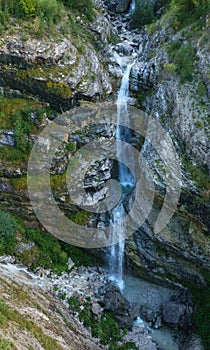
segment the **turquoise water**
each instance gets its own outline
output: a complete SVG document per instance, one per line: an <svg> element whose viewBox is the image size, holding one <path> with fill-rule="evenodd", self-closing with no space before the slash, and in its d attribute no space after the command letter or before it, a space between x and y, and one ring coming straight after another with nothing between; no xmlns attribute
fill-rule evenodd
<svg viewBox="0 0 210 350"><path fill-rule="evenodd" d="M169 300L171 296L178 294L176 291L160 286L131 275L125 273L124 278L124 294L127 299L131 302L136 302L143 306L148 306L152 310L157 312L160 308L161 304ZM162 327L158 329L152 329L147 327L153 340L158 344L161 350L179 350L179 346L176 340L176 336L175 332L166 327ZM140 325L143 321L139 318L134 324L136 326Z"/></svg>

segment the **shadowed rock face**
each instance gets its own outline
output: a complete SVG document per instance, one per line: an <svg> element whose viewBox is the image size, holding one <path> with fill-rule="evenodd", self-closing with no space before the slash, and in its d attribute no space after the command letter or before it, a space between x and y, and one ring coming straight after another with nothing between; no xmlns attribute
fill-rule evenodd
<svg viewBox="0 0 210 350"><path fill-rule="evenodd" d="M128 11L131 1L132 0L117 0L109 1L105 0L104 2L107 6L108 10L121 14L122 13L124 13Z"/></svg>
<svg viewBox="0 0 210 350"><path fill-rule="evenodd" d="M67 110L78 104L78 101L82 99L89 101L94 101L103 99L112 92L112 87L109 75L104 68L100 51L96 52L94 47L100 40L100 45L106 45L112 34L112 26L102 13L98 12L94 22L90 24L86 24L85 30L92 36L92 40L83 41L77 38L76 44L71 34L62 35L59 32L59 41L56 36L48 38L44 37L40 39L35 38L31 38L25 41L22 40L22 31L16 28L13 35L5 33L4 38L0 44L0 85L5 95L10 96L33 95L50 104L52 108L60 112Z"/></svg>

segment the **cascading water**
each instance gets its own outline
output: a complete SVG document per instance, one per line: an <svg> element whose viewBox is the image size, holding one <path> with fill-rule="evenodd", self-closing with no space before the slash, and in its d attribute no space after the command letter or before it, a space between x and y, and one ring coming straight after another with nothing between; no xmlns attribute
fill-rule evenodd
<svg viewBox="0 0 210 350"><path fill-rule="evenodd" d="M125 212L123 204L123 200L130 189L134 187L134 179L132 174L130 171L123 163L126 163L126 159L129 155L118 141L117 146L117 157L121 160L118 165L118 179L122 189L122 196L120 201L117 206L113 209L112 213L111 222L113 225L118 222L117 229L113 228L113 236L118 238L119 243L111 246L110 255L110 272L111 278L117 285L122 291L124 287L123 274L124 246L125 232L123 217L124 219ZM134 62L127 66L124 72L117 100L117 118L116 139L127 142L129 141L131 134L129 128L124 128L120 126L129 121L128 105L129 95L129 78L131 69L134 64Z"/></svg>
<svg viewBox="0 0 210 350"><path fill-rule="evenodd" d="M131 0L131 1L128 13L127 15L130 16L132 13L133 15L134 10L135 12L136 5L135 0Z"/></svg>
<svg viewBox="0 0 210 350"><path fill-rule="evenodd" d="M128 101L129 99L129 78L131 69L135 62L129 64L124 73L118 95L117 102L117 120L116 139L121 140L127 142L129 141L131 135L130 130L121 126L125 124L129 125ZM129 155L126 151L124 147L121 147L120 143L117 143L117 153L118 159L122 159L118 166L119 176L119 181L122 187L129 187L134 185L133 180L133 176L129 170L124 164L126 163L126 159Z"/></svg>

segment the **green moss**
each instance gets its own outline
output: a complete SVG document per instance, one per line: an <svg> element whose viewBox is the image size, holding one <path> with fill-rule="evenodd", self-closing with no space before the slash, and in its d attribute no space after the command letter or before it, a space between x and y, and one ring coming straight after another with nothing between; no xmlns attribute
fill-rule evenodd
<svg viewBox="0 0 210 350"><path fill-rule="evenodd" d="M100 319L96 318L91 309L91 302L90 298L86 298L85 302L81 300L81 301L74 297L70 297L68 301L70 309L74 312L78 312L80 321L82 321L85 327L90 327L93 337L100 339L100 343L104 345L109 345L109 349L113 349L117 350L119 347L117 343L121 340L123 336L126 332L126 330L122 331L119 325L114 319L113 314L109 312L102 313ZM121 349L134 349L136 348L127 348ZM82 306L82 308L79 307Z"/></svg>
<svg viewBox="0 0 210 350"><path fill-rule="evenodd" d="M202 274L207 285L206 287L198 288L193 284L189 282L182 281L182 285L189 289L191 293L194 306L192 321L194 331L202 340L203 345L205 350L209 350L210 346L210 335L209 331L210 317L210 297L209 299L210 291L210 270L201 269L200 272Z"/></svg>
<svg viewBox="0 0 210 350"><path fill-rule="evenodd" d="M39 133L39 126L43 119L44 114L50 115L54 111L52 111L41 103L31 99L14 98L10 99L2 97L0 99L0 119L1 129L8 129L14 131L15 147L1 146L0 149L0 157L2 161L13 161L17 162L26 161L29 156L31 148L31 144L30 135Z"/></svg>
<svg viewBox="0 0 210 350"><path fill-rule="evenodd" d="M68 303L71 311L75 312L79 312L80 308L80 303L78 299L79 298L74 297L70 297L69 299L68 297Z"/></svg>
<svg viewBox="0 0 210 350"><path fill-rule="evenodd" d="M192 178L200 189L203 191L207 190L208 191L210 187L210 180L209 175L206 169L202 167L201 166L197 167L192 163L193 162L185 157L184 156L183 161L187 171L189 172Z"/></svg>
<svg viewBox="0 0 210 350"><path fill-rule="evenodd" d="M15 190L19 191L22 190L27 190L27 177L28 176L24 175L18 178L11 178L10 181L11 185L15 188Z"/></svg>
<svg viewBox="0 0 210 350"><path fill-rule="evenodd" d="M0 349L3 350L15 350L16 348L12 342L8 339L2 338L0 335Z"/></svg>
<svg viewBox="0 0 210 350"><path fill-rule="evenodd" d="M52 190L56 192L60 192L60 191L64 190L64 189L66 185L66 172L65 172L62 174L50 175L50 183Z"/></svg>
<svg viewBox="0 0 210 350"><path fill-rule="evenodd" d="M139 104L142 105L142 104L147 97L151 97L152 96L154 92L153 89L152 89L138 93L137 98Z"/></svg>
<svg viewBox="0 0 210 350"><path fill-rule="evenodd" d="M207 94L207 89L204 83L202 82L203 81L199 82L196 92L197 95L201 97L204 96L208 95Z"/></svg>
<svg viewBox="0 0 210 350"><path fill-rule="evenodd" d="M195 124L198 129L202 129L203 127L203 123L200 121L195 121Z"/></svg>
<svg viewBox="0 0 210 350"><path fill-rule="evenodd" d="M55 94L59 96L64 99L70 98L72 94L72 92L68 84L63 82L59 82L59 83L53 81L49 81L46 83L47 89L47 90L54 94Z"/></svg>
<svg viewBox="0 0 210 350"><path fill-rule="evenodd" d="M180 77L180 82L183 83L194 80L193 79L193 75L195 68L194 64L196 59L195 51L191 44L184 45L180 40L176 40L171 42L170 42L167 47L168 54L170 59L172 62L166 63L169 64L173 64L174 66L174 70Z"/></svg>
<svg viewBox="0 0 210 350"><path fill-rule="evenodd" d="M74 143L69 142L66 146L66 148L69 152L73 153L71 152L75 151L76 147Z"/></svg>
<svg viewBox="0 0 210 350"><path fill-rule="evenodd" d="M171 63L165 63L163 66L164 70L170 74L174 75L173 74L175 73L176 69L176 68L175 64Z"/></svg>
<svg viewBox="0 0 210 350"><path fill-rule="evenodd" d="M16 234L18 229L18 225L14 216L12 216L9 212L1 211L0 212L0 253L1 255L6 254L14 254L15 244L16 246Z"/></svg>
<svg viewBox="0 0 210 350"><path fill-rule="evenodd" d="M80 225L85 225L89 222L91 213L87 211L80 209L82 210L80 210L75 213L69 215L69 218L77 224Z"/></svg>

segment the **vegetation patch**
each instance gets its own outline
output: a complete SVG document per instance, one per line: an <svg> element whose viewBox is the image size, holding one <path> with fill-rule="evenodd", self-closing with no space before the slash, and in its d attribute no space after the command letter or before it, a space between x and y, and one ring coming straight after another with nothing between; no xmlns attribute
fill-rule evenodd
<svg viewBox="0 0 210 350"><path fill-rule="evenodd" d="M126 343L122 345L117 344L122 340L123 336L127 333L126 329L122 330L118 324L114 319L113 314L109 312L103 312L99 317L93 314L91 307L91 302L90 298L86 298L84 301L80 301L77 297L72 297L68 299L68 303L71 311L78 314L79 319L83 323L85 327L87 327L91 329L92 336L100 339L100 343L103 345L108 345L110 350L118 350L135 349L139 349L132 343Z"/></svg>
<svg viewBox="0 0 210 350"><path fill-rule="evenodd" d="M201 337L204 348L206 350L210 349L210 335L209 331L210 317L210 297L209 299L210 291L210 272L206 270L202 270L204 271L201 271L205 281L207 285L207 287L199 288L194 288L196 287L192 284L188 283L183 283L190 291L192 295L192 299L195 306L194 309L192 320L193 325L193 329L196 334Z"/></svg>
<svg viewBox="0 0 210 350"><path fill-rule="evenodd" d="M5 0L0 2L0 32L2 32L11 25L11 18L14 17L24 28L31 35L38 37L43 37L44 35L55 34L59 27L61 33L68 33L69 31L67 24L69 23L69 18L73 15L82 15L84 21L92 21L95 16L95 12L92 0L50 0L52 1L44 0ZM23 39L25 35L25 42L27 39L27 34L23 33Z"/></svg>
<svg viewBox="0 0 210 350"><path fill-rule="evenodd" d="M12 342L10 340L0 337L0 349L3 350L16 350L16 348Z"/></svg>
<svg viewBox="0 0 210 350"><path fill-rule="evenodd" d="M18 229L18 225L15 219L10 213L2 211L0 211L0 255L7 254L13 254L15 248L16 242L16 233Z"/></svg>
<svg viewBox="0 0 210 350"><path fill-rule="evenodd" d="M33 100L18 98L13 98L11 99L0 96L0 122L2 130L10 130L14 132L15 147L11 147L3 146L0 147L0 159L8 161L13 160L20 161L24 161L28 159L29 154L32 145L30 137L31 134L38 134L40 130L39 127L42 121L45 114L48 115L55 113L47 107L40 103Z"/></svg>
<svg viewBox="0 0 210 350"><path fill-rule="evenodd" d="M182 84L188 81L193 81L193 75L195 68L194 64L196 60L195 50L194 49L191 44L183 44L180 40L176 40L169 43L167 49L169 57L170 61L172 62L167 63L167 67L173 67L173 71L175 71L180 77L180 81Z"/></svg>
<svg viewBox="0 0 210 350"><path fill-rule="evenodd" d="M153 0L146 0L148 1L141 0L137 0L134 12L131 17L133 25L139 29L144 25L149 24L155 19L154 2Z"/></svg>
<svg viewBox="0 0 210 350"><path fill-rule="evenodd" d="M171 18L173 19L175 29L180 29L193 23L202 22L203 19L209 11L210 9L210 4L208 0L172 0L169 4L169 9L171 10L172 14Z"/></svg>
<svg viewBox="0 0 210 350"><path fill-rule="evenodd" d="M208 191L210 187L210 180L208 172L204 167L194 165L191 160L188 159L186 155L184 158L183 156L183 162L187 171L189 172L192 178L200 189L205 191L206 190ZM198 127L200 127L200 121L198 126L197 124Z"/></svg>
<svg viewBox="0 0 210 350"><path fill-rule="evenodd" d="M19 312L10 308L3 299L0 299L0 328L1 328L5 329L10 323L17 325L22 331L29 332L35 337L44 348L46 350L62 350L63 348L58 344L56 340L53 339L49 336L43 333L43 331L31 321L22 316ZM9 347L8 350L10 349Z"/></svg>

